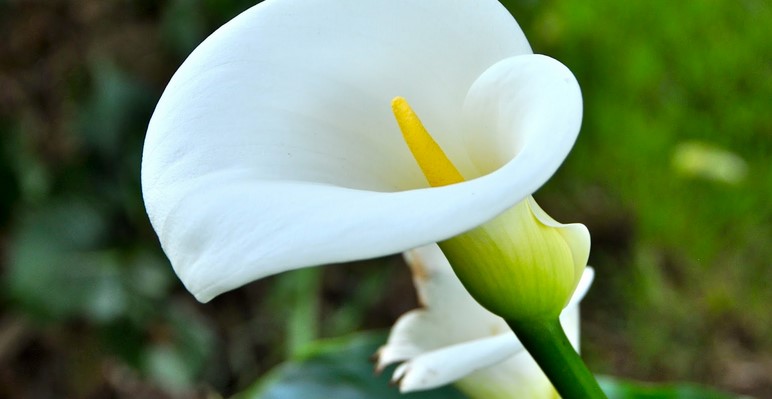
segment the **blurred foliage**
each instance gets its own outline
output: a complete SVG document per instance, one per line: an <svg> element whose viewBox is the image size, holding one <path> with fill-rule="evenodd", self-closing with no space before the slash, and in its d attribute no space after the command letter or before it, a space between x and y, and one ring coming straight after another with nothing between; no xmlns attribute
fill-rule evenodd
<svg viewBox="0 0 772 399"><path fill-rule="evenodd" d="M417 393L403 394L390 382L391 368L378 375L374 375L373 366L369 360L372 355L386 340L386 335L378 333L361 334L336 339L326 342L319 342L307 348L305 353L298 354L295 360L286 362L275 369L253 386L233 397L233 399L324 399L328 398L345 399L375 398L404 399L462 399L466 398L460 392L450 387Z"/></svg>
<svg viewBox="0 0 772 399"><path fill-rule="evenodd" d="M197 304L181 287L159 247L144 212L139 183L139 167L145 127L165 83L187 55L206 35L256 1L252 0L70 0L50 1L0 1L0 158L0 310L0 397L26 398L51 397L214 397L240 391L288 356L299 357L316 347L315 340L363 329L388 327L402 312L416 306L407 270L397 258L283 274L242 288L204 305ZM584 131L564 167L536 197L559 220L584 222L593 234L592 263L599 274L584 306L584 353L596 372L646 380L689 380L761 397L772 396L772 315L769 311L772 247L769 162L772 122L768 113L772 91L772 5L767 0L632 1L509 0L503 3L515 14L536 51L560 59L578 76L585 97ZM609 381L620 392L643 389ZM299 373L289 364L282 373Z"/></svg>
<svg viewBox="0 0 772 399"><path fill-rule="evenodd" d="M716 399L747 398L745 397L739 397L700 386L693 384L682 383L678 384L647 384L623 380L610 377L599 376L598 379L602 388L607 395L609 399Z"/></svg>
<svg viewBox="0 0 772 399"><path fill-rule="evenodd" d="M394 367L389 368L380 375L373 374L372 364L366 359L381 346L387 337L383 334L373 333L361 333L328 341L318 342L304 354L279 366L253 386L233 397L232 399L325 399L329 398L346 399L370 398L375 399L398 398L433 399L464 399L464 395L451 387L446 387L425 391L402 394L388 383ZM610 399L730 399L734 396L691 384L654 385L637 383L615 379L610 377L598 377L603 389Z"/></svg>

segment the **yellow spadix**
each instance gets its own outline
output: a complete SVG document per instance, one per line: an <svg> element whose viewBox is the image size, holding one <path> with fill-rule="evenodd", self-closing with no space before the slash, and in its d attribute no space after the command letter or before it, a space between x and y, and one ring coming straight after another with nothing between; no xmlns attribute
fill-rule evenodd
<svg viewBox="0 0 772 399"><path fill-rule="evenodd" d="M423 173L432 187L443 186L463 182L463 177L430 134L429 134L416 114L404 98L396 96L392 101L392 109L405 141Z"/></svg>
<svg viewBox="0 0 772 399"><path fill-rule="evenodd" d="M584 270L589 253L590 240L588 230L581 224L564 225L555 221L540 208L530 196L494 219L474 229L438 243L459 278L473 297L488 310L509 320L531 320L557 317L568 302ZM406 143L430 185L436 187L465 182L464 178L432 137L404 98L397 97L392 100L392 109Z"/></svg>

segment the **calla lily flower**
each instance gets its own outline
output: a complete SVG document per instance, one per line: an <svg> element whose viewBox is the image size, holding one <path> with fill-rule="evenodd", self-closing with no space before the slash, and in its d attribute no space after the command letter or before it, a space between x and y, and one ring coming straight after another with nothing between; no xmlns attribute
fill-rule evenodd
<svg viewBox="0 0 772 399"><path fill-rule="evenodd" d="M394 371L393 377L402 392L430 389L453 382L471 398L501 399L506 398L555 398L556 394L548 379L515 336L503 319L486 310L471 297L454 273L448 261L436 245L430 245L404 253L411 270L422 308L413 310L401 316L391 331L387 344L380 349L377 355L377 371L390 364L402 362ZM579 349L579 303L591 285L594 273L592 268L587 267L571 300L560 316L561 323L575 349Z"/></svg>
<svg viewBox="0 0 772 399"><path fill-rule="evenodd" d="M142 161L142 187L147 212L164 250L185 286L201 301L269 275L302 267L377 257L448 239L485 223L529 197L557 170L575 141L581 121L582 104L579 86L568 68L546 56L533 54L520 27L501 4L492 0L267 0L236 17L207 38L178 69L162 96L149 124ZM430 187L401 138L390 105L392 98L405 97L466 180L440 187Z"/></svg>

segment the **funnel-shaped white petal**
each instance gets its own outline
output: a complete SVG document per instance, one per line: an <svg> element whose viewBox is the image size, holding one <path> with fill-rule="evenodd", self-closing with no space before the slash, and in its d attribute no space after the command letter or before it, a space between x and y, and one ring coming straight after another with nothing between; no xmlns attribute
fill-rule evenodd
<svg viewBox="0 0 772 399"><path fill-rule="evenodd" d="M506 10L496 0L268 0L238 16L213 34L192 53L171 80L150 121L143 157L142 184L147 211L164 249L185 286L201 301L265 276L300 267L381 256L445 239L482 223L523 199L547 180L563 160L578 134L582 98L569 70L550 58L532 55L526 39ZM469 181L441 188L426 188L422 175L406 148L389 108L394 96L406 97L445 151Z"/></svg>

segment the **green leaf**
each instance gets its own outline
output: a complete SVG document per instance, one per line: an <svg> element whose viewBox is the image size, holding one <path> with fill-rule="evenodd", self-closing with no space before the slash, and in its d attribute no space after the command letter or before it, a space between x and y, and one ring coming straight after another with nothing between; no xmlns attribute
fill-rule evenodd
<svg viewBox="0 0 772 399"><path fill-rule="evenodd" d="M99 240L106 230L100 211L94 204L79 200L67 200L49 204L45 207L24 213L20 218L20 222L10 246L9 269L3 280L8 294L31 314L44 319L54 319L83 314L100 320L111 319L126 306L126 297L120 286L117 259L108 252L97 250Z"/></svg>
<svg viewBox="0 0 772 399"><path fill-rule="evenodd" d="M694 384L685 383L663 384L649 384L623 380L605 376L598 376L597 378L602 388L607 395L609 399L735 399L740 397L724 393Z"/></svg>
<svg viewBox="0 0 772 399"><path fill-rule="evenodd" d="M204 14L202 13L200 1L178 0L167 2L167 6L164 8L160 26L163 33L162 37L167 43L175 55L183 57L187 55L206 37L207 33L206 19Z"/></svg>
<svg viewBox="0 0 772 399"><path fill-rule="evenodd" d="M296 360L287 362L279 366L258 382L232 399L327 399L331 398L342 399L359 399L363 398L386 399L462 399L466 397L450 386L434 390L407 394L401 394L395 386L388 381L392 370L388 369L378 376L374 374L373 364L370 360L378 347L386 341L386 335L382 333L363 333L328 341L324 341L311 346L308 351Z"/></svg>
<svg viewBox="0 0 772 399"><path fill-rule="evenodd" d="M126 153L129 140L145 131L156 96L145 84L112 62L104 59L97 59L89 65L93 76L93 88L78 110L78 123L77 128L88 149L109 160L119 159Z"/></svg>
<svg viewBox="0 0 772 399"><path fill-rule="evenodd" d="M18 221L8 246L9 254L7 270L0 278L0 285L6 295L30 316L41 321L51 321L83 317L97 323L111 323L123 317L130 317L140 325L155 317L160 311L156 306L157 301L164 300L173 282L169 265L155 254L144 250L123 249L106 244L109 228L104 204L83 198L69 198L55 201L47 201L34 208L28 208L17 216Z"/></svg>

